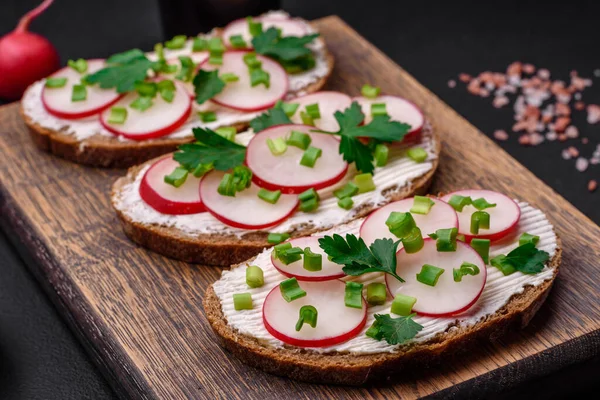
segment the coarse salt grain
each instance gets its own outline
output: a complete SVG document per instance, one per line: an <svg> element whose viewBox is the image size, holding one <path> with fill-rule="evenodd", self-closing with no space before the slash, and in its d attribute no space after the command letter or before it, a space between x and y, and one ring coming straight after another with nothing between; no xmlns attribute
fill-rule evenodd
<svg viewBox="0 0 600 400"><path fill-rule="evenodd" d="M451 88L455 88L456 86L456 81L454 80L449 80L448 83L448 87Z"/></svg>
<svg viewBox="0 0 600 400"><path fill-rule="evenodd" d="M572 157L568 149L563 149L561 153L562 158L566 160L568 160L572 158Z"/></svg>
<svg viewBox="0 0 600 400"><path fill-rule="evenodd" d="M538 77L539 77L542 79L546 80L550 78L550 74L551 75L549 70L542 68L544 69L539 69L537 73Z"/></svg>
<svg viewBox="0 0 600 400"><path fill-rule="evenodd" d="M577 157L579 156L579 152L578 149L572 146L570 146L567 150L569 153L571 157Z"/></svg>
<svg viewBox="0 0 600 400"><path fill-rule="evenodd" d="M557 138L557 133L553 131L548 131L545 136L548 141L555 141Z"/></svg>
<svg viewBox="0 0 600 400"><path fill-rule="evenodd" d="M576 161L576 162L575 166L578 171L581 172L585 171L588 167L589 163L588 160L582 157L579 157Z"/></svg>
<svg viewBox="0 0 600 400"><path fill-rule="evenodd" d="M493 101L493 106L496 108L500 108L508 104L509 102L509 101L508 97L502 95L500 96L496 96Z"/></svg>
<svg viewBox="0 0 600 400"><path fill-rule="evenodd" d="M565 133L569 139L570 138L573 139L578 137L579 135L579 133L578 128L572 125L570 125L565 129Z"/></svg>
<svg viewBox="0 0 600 400"><path fill-rule="evenodd" d="M596 180L590 180L587 187L588 189L588 191L593 192L597 189L598 185Z"/></svg>
<svg viewBox="0 0 600 400"><path fill-rule="evenodd" d="M503 141L507 140L509 137L508 133L506 131L502 130L496 130L493 135L494 135L494 138L498 140Z"/></svg>
<svg viewBox="0 0 600 400"><path fill-rule="evenodd" d="M587 107L587 122L591 124L594 124L600 121L600 106L599 106L595 104L589 104Z"/></svg>

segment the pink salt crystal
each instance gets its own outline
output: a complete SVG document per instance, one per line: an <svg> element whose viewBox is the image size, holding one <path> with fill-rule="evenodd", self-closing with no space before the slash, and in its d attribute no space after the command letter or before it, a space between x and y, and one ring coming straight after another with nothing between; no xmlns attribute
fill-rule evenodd
<svg viewBox="0 0 600 400"><path fill-rule="evenodd" d="M562 103L556 103L555 112L556 115L563 116L569 116L571 113L570 107L566 104Z"/></svg>
<svg viewBox="0 0 600 400"><path fill-rule="evenodd" d="M538 77L539 77L542 79L546 80L550 78L550 71L547 69L539 69L537 73Z"/></svg>
<svg viewBox="0 0 600 400"><path fill-rule="evenodd" d="M557 118L554 125L554 129L558 132L563 132L567 127L570 124L571 120L569 117L561 117Z"/></svg>
<svg viewBox="0 0 600 400"><path fill-rule="evenodd" d="M493 101L493 106L496 108L500 108L508 104L509 102L509 101L508 97L504 96L496 96Z"/></svg>
<svg viewBox="0 0 600 400"><path fill-rule="evenodd" d="M480 93L480 81L476 78L471 80L467 87L467 89L471 94L475 95L479 95Z"/></svg>
<svg viewBox="0 0 600 400"><path fill-rule="evenodd" d="M502 130L496 130L493 135L494 135L494 138L500 141L504 141L508 139L509 137L509 136L506 131Z"/></svg>
<svg viewBox="0 0 600 400"><path fill-rule="evenodd" d="M532 146L536 146L540 144L544 141L544 136L538 133L533 133L529 135L530 143Z"/></svg>
<svg viewBox="0 0 600 400"><path fill-rule="evenodd" d="M522 67L522 63L518 61L514 62L508 66L506 73L507 75L511 76L511 75L515 76L519 76L521 75Z"/></svg>
<svg viewBox="0 0 600 400"><path fill-rule="evenodd" d="M579 101L575 103L574 106L575 109L580 111L584 109L585 109L585 103L581 101Z"/></svg>
<svg viewBox="0 0 600 400"><path fill-rule="evenodd" d="M581 139L582 144L587 144L589 142L588 138L584 137Z"/></svg>
<svg viewBox="0 0 600 400"><path fill-rule="evenodd" d="M535 71L535 66L531 64L524 64L523 67L523 72L527 73L528 74L533 74Z"/></svg>
<svg viewBox="0 0 600 400"><path fill-rule="evenodd" d="M587 187L588 189L588 191L593 192L597 189L598 185L596 180L590 180Z"/></svg>
<svg viewBox="0 0 600 400"><path fill-rule="evenodd" d="M521 135L518 140L519 144L525 146L530 144L530 139L528 135Z"/></svg>
<svg viewBox="0 0 600 400"><path fill-rule="evenodd" d="M591 104L587 106L587 122L590 124L594 124L600 121L600 106L595 104Z"/></svg>
<svg viewBox="0 0 600 400"><path fill-rule="evenodd" d="M579 133L578 128L572 125L570 125L565 129L565 133L567 137L573 139L578 137L579 135Z"/></svg>
<svg viewBox="0 0 600 400"><path fill-rule="evenodd" d="M585 171L588 167L589 163L588 160L582 157L579 157L576 161L576 162L575 166L578 171L581 172Z"/></svg>
<svg viewBox="0 0 600 400"><path fill-rule="evenodd" d="M577 157L579 156L579 152L578 149L572 146L571 146L567 148L567 150L569 153L571 157Z"/></svg>
<svg viewBox="0 0 600 400"><path fill-rule="evenodd" d="M490 91L486 89L482 88L480 89L479 90L479 95L482 97L488 97L490 95Z"/></svg>
<svg viewBox="0 0 600 400"><path fill-rule="evenodd" d="M563 149L561 153L562 158L566 160L568 160L572 158L572 157L568 149Z"/></svg>
<svg viewBox="0 0 600 400"><path fill-rule="evenodd" d="M456 86L456 81L454 80L449 80L448 83L448 87L451 88L455 88Z"/></svg>
<svg viewBox="0 0 600 400"><path fill-rule="evenodd" d="M557 139L557 133L553 131L548 131L545 136L548 141L553 141Z"/></svg>
<svg viewBox="0 0 600 400"><path fill-rule="evenodd" d="M466 83L470 82L472 78L471 75L464 73L460 73L459 76L459 80L464 83Z"/></svg>

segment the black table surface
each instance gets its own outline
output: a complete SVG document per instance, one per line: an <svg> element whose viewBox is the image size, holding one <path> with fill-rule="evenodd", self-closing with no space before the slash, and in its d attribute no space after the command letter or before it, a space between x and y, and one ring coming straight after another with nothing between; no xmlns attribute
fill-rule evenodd
<svg viewBox="0 0 600 400"><path fill-rule="evenodd" d="M495 129L509 130L513 122L511 108L494 109L488 100L469 95L462 84L453 89L446 83L460 72L475 74L485 70L503 71L510 62L518 60L550 69L554 76L567 79L571 70L577 70L581 76L593 77L593 71L600 67L600 54L595 47L600 37L597 26L600 5L599 1L543 2L511 0L500 2L452 1L402 1L284 0L281 7L294 15L310 19L337 14L482 131L491 136ZM18 239L3 233L0 237L0 399L107 399L115 396L26 269L27 257L25 251L17 246ZM102 57L134 47L151 50L153 44L164 39L157 2L153 0L58 0L45 14L32 24L32 29L49 38L57 47L62 59ZM600 180L600 166L591 166L584 174L576 171L573 160L564 161L559 154L569 143L545 143L535 148L519 146L514 135L509 141L499 143L502 147L597 223L600 222L600 190L589 194L586 183L591 179ZM597 379L600 374L600 361L596 358L553 375L489 396L497 398L562 398L582 396L584 392L599 389ZM0 7L0 35L10 31L20 16L39 1L33 0L2 0ZM588 146L576 145L588 158L600 139L600 125L587 125L582 114L575 121L582 135L589 138ZM595 78L593 86L585 91L583 101L600 105L599 78Z"/></svg>

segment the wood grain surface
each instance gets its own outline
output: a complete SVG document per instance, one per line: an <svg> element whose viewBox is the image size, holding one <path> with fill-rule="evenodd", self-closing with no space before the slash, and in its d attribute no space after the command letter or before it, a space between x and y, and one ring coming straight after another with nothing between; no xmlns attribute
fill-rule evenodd
<svg viewBox="0 0 600 400"><path fill-rule="evenodd" d="M124 171L95 169L79 166L38 151L31 142L24 125L17 115L18 105L14 104L0 108L0 208L2 225L26 250L33 270L119 394L139 398L231 398L250 399L383 398L461 395L484 395L600 354L600 244L600 228L553 191L339 19L330 16L316 22L336 58L336 67L328 88L356 95L364 82L381 86L385 92L405 96L419 105L438 127L444 146L438 175L434 182L433 191L478 187L501 191L529 202L545 211L563 239L563 265L558 279L546 303L527 328L491 342L474 343L471 351L432 368L410 371L387 385L363 388L303 384L272 376L245 366L218 346L203 313L201 300L206 287L220 276L219 268L191 265L167 259L135 246L125 237L109 204L109 185Z"/></svg>

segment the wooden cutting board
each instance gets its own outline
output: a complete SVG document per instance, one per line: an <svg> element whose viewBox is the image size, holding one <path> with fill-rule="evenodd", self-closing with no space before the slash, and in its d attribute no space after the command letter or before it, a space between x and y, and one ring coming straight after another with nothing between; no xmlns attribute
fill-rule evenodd
<svg viewBox="0 0 600 400"><path fill-rule="evenodd" d="M219 277L220 268L191 265L170 260L137 247L126 238L109 203L109 187L123 171L95 169L79 166L38 151L31 142L14 104L0 108L0 205L2 225L25 251L31 267L118 393L124 396L151 398L240 398L244 399L418 397L434 394L484 395L600 354L600 228L532 174L338 18L329 17L315 21L336 59L336 66L328 88L356 95L365 82L383 87L384 92L405 96L420 106L434 123L443 141L441 164L432 192L475 187L497 190L529 202L545 211L563 240L564 262L558 279L546 303L527 328L492 343L474 343L471 352L446 361L436 368L408 371L389 385L366 388L311 385L269 375L242 364L219 347L203 313L201 302L205 288Z"/></svg>

